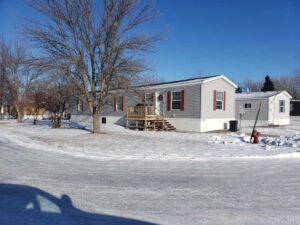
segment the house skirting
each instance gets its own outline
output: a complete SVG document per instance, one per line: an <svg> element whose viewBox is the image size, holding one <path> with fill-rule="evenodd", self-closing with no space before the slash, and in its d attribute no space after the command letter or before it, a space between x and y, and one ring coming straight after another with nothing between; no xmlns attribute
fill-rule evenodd
<svg viewBox="0 0 300 225"><path fill-rule="evenodd" d="M274 119L274 123L272 124L277 125L290 125L290 119Z"/></svg>
<svg viewBox="0 0 300 225"><path fill-rule="evenodd" d="M220 130L229 129L229 122L230 120L234 120L234 118L214 119L187 118L166 118L178 131L197 132L206 132Z"/></svg>
<svg viewBox="0 0 300 225"><path fill-rule="evenodd" d="M192 132L206 132L210 131L219 130L229 129L229 122L230 120L234 120L233 118L217 119L211 119L189 118L178 118L166 117L165 119L169 121L176 129L177 131ZM104 122L109 125L115 125L126 126L126 117L124 116L101 116L100 119L100 123L103 124ZM77 116L72 116L72 120L78 122L92 122L92 116L85 115L79 115Z"/></svg>
<svg viewBox="0 0 300 225"><path fill-rule="evenodd" d="M194 132L200 132L200 119L198 118L173 118L169 117L171 118L164 118L167 120L175 127L177 131Z"/></svg>
<svg viewBox="0 0 300 225"><path fill-rule="evenodd" d="M253 127L255 122L255 120L243 120L242 118L241 125L243 127ZM268 126L269 124L268 120L258 120L256 126ZM238 118L238 123L239 123L238 127L240 127L240 121Z"/></svg>
<svg viewBox="0 0 300 225"><path fill-rule="evenodd" d="M290 123L290 119L274 119L274 122L270 122L267 120L258 120L256 126L260 127L264 126L279 125L289 125ZM256 120L242 120L242 127L252 127L254 125L255 121ZM240 121L239 122L240 124Z"/></svg>
<svg viewBox="0 0 300 225"><path fill-rule="evenodd" d="M224 118L220 119L201 119L200 122L200 132L206 132L220 130L225 130L229 129L229 122L230 120L234 120L234 118Z"/></svg>
<svg viewBox="0 0 300 225"><path fill-rule="evenodd" d="M200 119L192 118L164 118L167 120L175 127L177 131L196 132L200 132ZM100 122L103 122L103 119L101 118L105 118L106 122L106 124L111 125L115 125L126 126L126 117L124 116L102 116L101 115Z"/></svg>
<svg viewBox="0 0 300 225"><path fill-rule="evenodd" d="M124 116L100 116L100 122L101 124L116 125L124 126L125 128L126 124L126 117Z"/></svg>

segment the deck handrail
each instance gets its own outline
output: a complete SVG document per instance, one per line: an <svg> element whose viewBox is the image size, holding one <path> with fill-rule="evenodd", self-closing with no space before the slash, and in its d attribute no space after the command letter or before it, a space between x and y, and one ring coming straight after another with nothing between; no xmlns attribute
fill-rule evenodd
<svg viewBox="0 0 300 225"><path fill-rule="evenodd" d="M127 108L127 118L144 118L150 116L157 116L156 111L156 107L154 106L130 106L128 107Z"/></svg>

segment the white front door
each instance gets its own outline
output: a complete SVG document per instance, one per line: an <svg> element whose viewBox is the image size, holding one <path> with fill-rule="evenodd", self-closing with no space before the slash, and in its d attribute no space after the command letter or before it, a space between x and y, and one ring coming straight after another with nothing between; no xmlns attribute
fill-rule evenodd
<svg viewBox="0 0 300 225"><path fill-rule="evenodd" d="M156 109L158 115L163 115L164 113L164 92L156 92L156 107L157 111Z"/></svg>

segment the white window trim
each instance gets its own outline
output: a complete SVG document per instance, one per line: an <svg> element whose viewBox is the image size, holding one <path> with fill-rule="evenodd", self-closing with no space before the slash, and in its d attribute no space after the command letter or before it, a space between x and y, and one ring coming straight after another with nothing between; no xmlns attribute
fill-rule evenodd
<svg viewBox="0 0 300 225"><path fill-rule="evenodd" d="M122 96L116 96L116 101L115 105L116 103L115 109L116 107L116 111L122 111L122 106L121 108L122 104ZM118 107L118 98L119 98L121 102L120 103L120 107Z"/></svg>
<svg viewBox="0 0 300 225"><path fill-rule="evenodd" d="M216 104L215 102L216 106L216 110L223 110L224 106L224 91L216 91ZM222 93L222 100L220 100L222 101L218 100L217 95L218 97L218 93ZM221 102L222 103L221 108L218 108L217 102Z"/></svg>
<svg viewBox="0 0 300 225"><path fill-rule="evenodd" d="M182 102L181 96L182 98L181 94L181 90L174 90L176 91L171 91L171 105L170 103L171 107L171 110L180 110L180 107L179 108L179 109L173 109L173 93L175 93L179 92L180 94L180 100L174 100L180 102L180 104L181 106L181 100Z"/></svg>
<svg viewBox="0 0 300 225"><path fill-rule="evenodd" d="M83 110L83 103L81 99L78 99L77 106L77 112L82 112Z"/></svg>
<svg viewBox="0 0 300 225"><path fill-rule="evenodd" d="M279 100L279 113L285 113L285 107L286 103L285 105L285 100ZM281 105L281 102L283 102L283 105ZM283 109L282 111L280 110Z"/></svg>
<svg viewBox="0 0 300 225"><path fill-rule="evenodd" d="M152 99L152 94L154 93L150 93L149 92L145 93L145 97L144 95L145 99L145 103L149 103L153 102ZM147 95L150 95L150 101L147 101Z"/></svg>

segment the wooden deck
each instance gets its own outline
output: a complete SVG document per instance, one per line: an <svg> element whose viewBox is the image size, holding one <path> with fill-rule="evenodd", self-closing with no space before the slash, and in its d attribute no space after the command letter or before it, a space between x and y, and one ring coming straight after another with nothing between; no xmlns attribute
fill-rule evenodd
<svg viewBox="0 0 300 225"><path fill-rule="evenodd" d="M157 110L155 106L136 106L132 107L128 107L127 109L126 120L126 128L130 129L141 130L166 130L167 127L169 127L168 131L169 130L175 130L175 129L169 122L165 120L164 115L163 115Z"/></svg>

